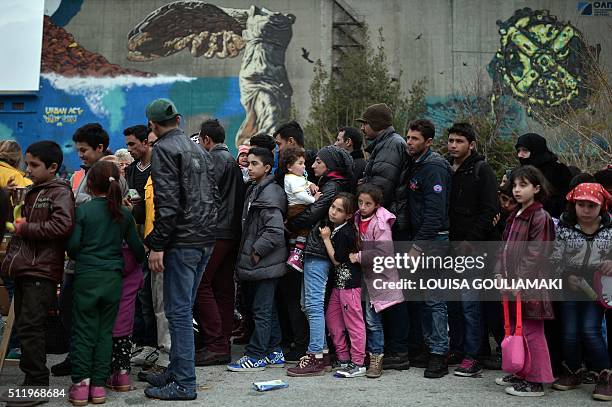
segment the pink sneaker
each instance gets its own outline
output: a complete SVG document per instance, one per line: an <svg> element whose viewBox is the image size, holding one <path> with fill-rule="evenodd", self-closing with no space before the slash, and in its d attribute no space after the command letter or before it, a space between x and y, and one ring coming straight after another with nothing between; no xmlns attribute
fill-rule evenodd
<svg viewBox="0 0 612 407"><path fill-rule="evenodd" d="M93 404L101 404L105 403L106 399L106 392L104 387L102 386L95 386L91 385L89 391L89 398Z"/></svg>
<svg viewBox="0 0 612 407"><path fill-rule="evenodd" d="M88 404L89 396L89 386L84 380L78 383L72 384L69 391L69 402L76 406L85 406Z"/></svg>
<svg viewBox="0 0 612 407"><path fill-rule="evenodd" d="M118 392L126 392L131 390L131 382L130 377L128 373L122 373L119 371L115 371L109 378L106 383L106 386L112 390Z"/></svg>
<svg viewBox="0 0 612 407"><path fill-rule="evenodd" d="M297 242L295 248L291 252L288 259L286 264L292 269L302 273L303 271L303 254L304 244L300 242Z"/></svg>

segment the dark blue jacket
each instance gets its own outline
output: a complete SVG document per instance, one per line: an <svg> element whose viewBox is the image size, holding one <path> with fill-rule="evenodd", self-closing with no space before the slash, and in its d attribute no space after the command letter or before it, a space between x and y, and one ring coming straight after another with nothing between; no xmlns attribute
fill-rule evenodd
<svg viewBox="0 0 612 407"><path fill-rule="evenodd" d="M407 199L407 209L410 215L410 239L416 241L423 241L432 240L443 232L449 232L449 222L448 217L452 174L450 165L444 157L435 152L429 150L415 161L403 182L407 183L408 188Z"/></svg>

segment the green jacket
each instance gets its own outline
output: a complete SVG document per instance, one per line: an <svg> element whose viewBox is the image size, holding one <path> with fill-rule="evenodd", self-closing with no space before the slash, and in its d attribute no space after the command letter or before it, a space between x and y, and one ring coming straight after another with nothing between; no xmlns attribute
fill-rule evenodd
<svg viewBox="0 0 612 407"><path fill-rule="evenodd" d="M138 236L134 219L127 207L122 207L123 219L118 223L111 219L106 198L102 197L97 197L77 207L76 214L75 228L67 244L67 250L70 257L76 261L76 273L95 271L122 271L124 266L122 250L122 244L124 239L139 263L143 261L145 256L144 247Z"/></svg>

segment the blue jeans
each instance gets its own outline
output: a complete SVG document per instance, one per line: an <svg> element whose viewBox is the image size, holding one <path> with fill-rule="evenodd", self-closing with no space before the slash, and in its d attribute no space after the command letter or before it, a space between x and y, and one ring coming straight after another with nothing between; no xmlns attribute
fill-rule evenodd
<svg viewBox="0 0 612 407"><path fill-rule="evenodd" d="M326 287L328 277L332 265L330 261L319 257L306 255L304 261L303 307L309 323L310 335L308 350L309 353L322 353L327 346L326 342L325 329L324 304Z"/></svg>
<svg viewBox="0 0 612 407"><path fill-rule="evenodd" d="M385 338L382 319L382 315L376 312L370 302L367 300L363 305L364 313L364 317L366 328L366 350L373 354L380 354L384 353Z"/></svg>
<svg viewBox="0 0 612 407"><path fill-rule="evenodd" d="M151 282L151 273L148 266L148 261L145 261L143 265L144 281L143 288L138 291L136 305L136 309L134 321L133 340L136 344L146 346L157 347L158 341L156 338L156 321L153 309Z"/></svg>
<svg viewBox="0 0 612 407"><path fill-rule="evenodd" d="M604 309L596 303L592 301L564 301L560 303L562 315L562 338L563 356L568 367L573 371L577 370L581 367L582 359L582 349L586 350L585 360L589 369L598 372L604 369L610 369L610 364L607 347L602 331L602 322L604 314Z"/></svg>
<svg viewBox="0 0 612 407"><path fill-rule="evenodd" d="M279 280L278 278L274 278L255 281L245 281L241 282L243 291L251 310L254 323L254 329L248 344L245 348L245 355L259 360L264 358L271 353L277 351L281 351L280 345L281 339L281 331L277 311L275 299L275 293Z"/></svg>
<svg viewBox="0 0 612 407"><path fill-rule="evenodd" d="M448 318L447 307L446 302L440 299L440 294L434 290L428 290L425 294L425 300L423 304L422 321L422 326L425 342L428 347L430 353L440 355L445 355L449 352ZM432 240L441 242L448 241L448 235L440 235ZM447 255L444 248L441 253L427 253L430 255Z"/></svg>
<svg viewBox="0 0 612 407"><path fill-rule="evenodd" d="M167 372L178 385L190 391L195 391L196 387L195 360L195 350L193 324L193 306L200 281L213 248L213 243L201 248L172 248L164 252L163 290L164 304L164 310L168 321L171 340L170 361Z"/></svg>

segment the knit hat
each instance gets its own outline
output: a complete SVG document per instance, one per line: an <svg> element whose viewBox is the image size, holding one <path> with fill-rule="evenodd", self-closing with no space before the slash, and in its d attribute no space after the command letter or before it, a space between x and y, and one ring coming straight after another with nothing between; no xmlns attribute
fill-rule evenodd
<svg viewBox="0 0 612 407"><path fill-rule="evenodd" d="M390 126L392 126L393 115L391 109L384 103L380 103L369 106L358 120L356 121L369 124L371 128L375 131L379 131L385 129Z"/></svg>
<svg viewBox="0 0 612 407"><path fill-rule="evenodd" d="M153 101L147 106L146 111L146 115L149 121L156 122L162 122L173 118L179 115L179 114L173 102L168 99L161 98Z"/></svg>
<svg viewBox="0 0 612 407"><path fill-rule="evenodd" d="M566 200L573 203L578 200L586 200L602 206L602 210L606 211L610 203L611 197L607 191L601 184L595 183L583 183L578 185L566 195Z"/></svg>
<svg viewBox="0 0 612 407"><path fill-rule="evenodd" d="M338 171L348 173L352 170L353 164L353 160L349 153L345 150L333 145L332 145L321 148L318 152L317 155L325 164L329 171Z"/></svg>

